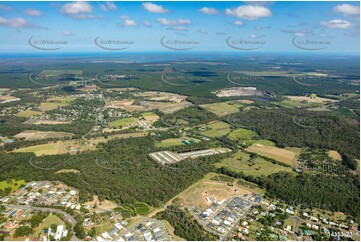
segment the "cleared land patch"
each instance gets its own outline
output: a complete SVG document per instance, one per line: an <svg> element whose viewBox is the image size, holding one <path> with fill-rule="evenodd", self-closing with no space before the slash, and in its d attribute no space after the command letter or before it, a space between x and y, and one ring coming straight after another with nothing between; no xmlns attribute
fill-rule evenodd
<svg viewBox="0 0 361 242"><path fill-rule="evenodd" d="M242 104L238 102L234 101L235 102L225 102L209 104L199 105L203 108L219 116L223 116L229 114L236 113L238 112L240 107L242 107Z"/></svg>
<svg viewBox="0 0 361 242"><path fill-rule="evenodd" d="M249 152L255 153L262 156L281 162L290 166L292 166L294 158L296 157L295 153L289 150L283 149L257 143L245 149Z"/></svg>
<svg viewBox="0 0 361 242"><path fill-rule="evenodd" d="M256 132L249 130L241 128L239 128L232 131L228 134L228 138L235 141L240 140L250 140L255 138L259 136L258 135Z"/></svg>
<svg viewBox="0 0 361 242"><path fill-rule="evenodd" d="M208 129L200 134L210 137L220 137L226 135L231 131L230 126L230 125L224 122L220 121L219 122L213 123L206 126L206 129Z"/></svg>
<svg viewBox="0 0 361 242"><path fill-rule="evenodd" d="M281 171L285 171L292 172L292 169L290 168L275 164L269 161L268 161L261 157L255 157L251 158L251 155L245 152L238 152L232 157L223 159L220 163L215 164L216 168L226 167L235 172L242 172L246 175L253 176L259 176L263 175L267 176Z"/></svg>
<svg viewBox="0 0 361 242"><path fill-rule="evenodd" d="M42 112L30 110L28 109L29 110L25 110L20 112L16 114L16 116L21 117L29 117L42 114Z"/></svg>
<svg viewBox="0 0 361 242"><path fill-rule="evenodd" d="M181 137L179 138L174 138L166 139L156 143L156 146L159 147L168 147L181 145L185 145L199 142L200 140L198 139L185 137Z"/></svg>
<svg viewBox="0 0 361 242"><path fill-rule="evenodd" d="M45 131L31 130L26 130L14 136L17 138L23 138L27 141L40 140L44 139L59 138L68 137L72 137L74 134L66 132Z"/></svg>

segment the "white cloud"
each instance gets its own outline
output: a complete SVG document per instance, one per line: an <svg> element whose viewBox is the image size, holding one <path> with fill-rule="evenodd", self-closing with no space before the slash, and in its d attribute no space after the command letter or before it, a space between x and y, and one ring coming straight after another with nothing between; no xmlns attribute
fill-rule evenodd
<svg viewBox="0 0 361 242"><path fill-rule="evenodd" d="M38 10L34 9L26 9L24 12L25 14L29 16L34 17L42 16L42 12Z"/></svg>
<svg viewBox="0 0 361 242"><path fill-rule="evenodd" d="M359 15L360 13L360 8L357 6L352 5L348 4L340 4L333 8L335 12L341 13L345 15Z"/></svg>
<svg viewBox="0 0 361 242"><path fill-rule="evenodd" d="M62 6L60 10L61 13L66 15L72 18L77 19L89 19L100 18L92 14L93 10L91 5L88 3L83 1L79 1L77 2L67 3Z"/></svg>
<svg viewBox="0 0 361 242"><path fill-rule="evenodd" d="M130 19L130 17L126 15L121 15L120 18L123 19Z"/></svg>
<svg viewBox="0 0 361 242"><path fill-rule="evenodd" d="M143 24L144 26L148 27L152 27L152 25L149 21L145 20L144 19Z"/></svg>
<svg viewBox="0 0 361 242"><path fill-rule="evenodd" d="M106 11L116 10L117 9L116 5L112 2L105 2L104 4L100 4L100 6L101 10Z"/></svg>
<svg viewBox="0 0 361 242"><path fill-rule="evenodd" d="M188 25L192 22L188 19L181 19L173 20L169 20L165 18L159 18L158 17L157 22L160 24L164 26L171 26L184 25Z"/></svg>
<svg viewBox="0 0 361 242"><path fill-rule="evenodd" d="M137 26L137 25L134 20L127 18L128 19L124 19L122 26L129 27L133 27Z"/></svg>
<svg viewBox="0 0 361 242"><path fill-rule="evenodd" d="M144 9L152 13L165 13L169 12L168 10L163 7L164 6L154 4L149 2L145 2L147 3L143 3L142 5Z"/></svg>
<svg viewBox="0 0 361 242"><path fill-rule="evenodd" d="M325 22L321 22L320 24L326 27L336 29L347 29L352 27L352 24L349 22L345 20L335 19L336 20L332 20Z"/></svg>
<svg viewBox="0 0 361 242"><path fill-rule="evenodd" d="M65 36L72 36L73 34L73 33L69 31L65 31L65 30L61 33Z"/></svg>
<svg viewBox="0 0 361 242"><path fill-rule="evenodd" d="M15 28L28 27L29 25L25 19L21 18L6 19L2 17L0 17L0 25L3 25L9 27Z"/></svg>
<svg viewBox="0 0 361 242"><path fill-rule="evenodd" d="M200 9L199 8L199 12L203 12L201 13L212 15L219 14L219 11L216 9L214 8L204 7Z"/></svg>
<svg viewBox="0 0 361 242"><path fill-rule="evenodd" d="M230 9L226 9L226 15L233 16L249 20L255 20L259 18L266 17L268 17L272 15L271 11L267 8L263 6L251 5L242 5L244 6L240 6L237 8Z"/></svg>
<svg viewBox="0 0 361 242"><path fill-rule="evenodd" d="M0 10L10 11L14 10L12 7L4 5L0 5Z"/></svg>
<svg viewBox="0 0 361 242"><path fill-rule="evenodd" d="M239 20L238 20L234 21L230 24L237 26L241 26L245 24L241 21Z"/></svg>

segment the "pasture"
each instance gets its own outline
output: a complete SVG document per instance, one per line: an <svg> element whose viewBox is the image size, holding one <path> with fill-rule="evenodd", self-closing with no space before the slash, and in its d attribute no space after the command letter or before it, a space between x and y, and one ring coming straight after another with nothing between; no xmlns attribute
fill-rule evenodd
<svg viewBox="0 0 361 242"><path fill-rule="evenodd" d="M215 164L216 168L226 167L235 172L242 172L246 175L255 176L259 176L264 175L266 176L282 171L292 172L292 169L287 167L281 166L268 161L261 157L251 158L250 154L243 152L238 152L232 157L223 159L220 163Z"/></svg>
<svg viewBox="0 0 361 242"><path fill-rule="evenodd" d="M114 127L125 127L123 128L127 127L132 124L136 122L137 120L137 118L133 117L129 117L127 118L123 118L118 120L112 121L114 122L109 123L109 126Z"/></svg>
<svg viewBox="0 0 361 242"><path fill-rule="evenodd" d="M252 145L246 149L249 152L258 154L258 155L266 157L283 163L287 165L292 166L293 164L293 160L295 159L296 155L293 151L285 149L270 146L257 143Z"/></svg>
<svg viewBox="0 0 361 242"><path fill-rule="evenodd" d="M92 150L96 149L95 143L90 142L82 140L70 140L68 141L60 141L52 143L37 145L22 148L16 149L12 152L32 152L37 156L47 155L66 154L66 153L75 154L78 152L83 152L88 150Z"/></svg>
<svg viewBox="0 0 361 242"><path fill-rule="evenodd" d="M27 109L27 110L22 111L16 114L16 116L21 117L29 117L37 115L41 115L42 113L42 112L30 110L31 109Z"/></svg>
<svg viewBox="0 0 361 242"><path fill-rule="evenodd" d="M203 135L210 137L220 137L226 135L231 131L230 126L230 125L224 122L220 121L208 125L206 126L207 130L200 133Z"/></svg>
<svg viewBox="0 0 361 242"><path fill-rule="evenodd" d="M258 134L256 132L249 130L241 128L239 128L232 131L228 134L228 138L235 141L244 140L251 140L258 137Z"/></svg>
<svg viewBox="0 0 361 242"><path fill-rule="evenodd" d="M17 138L24 138L25 141L31 141L38 140L55 138L72 137L74 134L66 132L45 131L32 130L26 130L14 136Z"/></svg>
<svg viewBox="0 0 361 242"><path fill-rule="evenodd" d="M186 137L181 137L179 138L174 138L166 139L156 143L156 147L160 147L159 148L183 145L195 143L199 142L200 140L198 139Z"/></svg>
<svg viewBox="0 0 361 242"><path fill-rule="evenodd" d="M218 116L222 116L230 114L239 112L239 108L242 107L242 104L238 102L232 101L234 102L222 102L218 103L206 104L200 105L200 106L208 111L213 113L217 115Z"/></svg>

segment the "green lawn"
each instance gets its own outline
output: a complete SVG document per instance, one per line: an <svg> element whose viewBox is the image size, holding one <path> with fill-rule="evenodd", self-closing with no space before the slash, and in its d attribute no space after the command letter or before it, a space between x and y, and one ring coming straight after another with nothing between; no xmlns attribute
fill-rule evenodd
<svg viewBox="0 0 361 242"><path fill-rule="evenodd" d="M150 210L149 206L147 204L139 202L132 204L132 206L135 210L137 214L142 215L147 214Z"/></svg>
<svg viewBox="0 0 361 242"><path fill-rule="evenodd" d="M114 209L114 211L120 213L124 219L127 219L132 217L131 214L132 213L128 210L122 207L118 207Z"/></svg>
<svg viewBox="0 0 361 242"><path fill-rule="evenodd" d="M43 234L43 230L50 227L53 224L60 225L64 225L65 227L65 222L58 217L58 216L51 214L47 217L46 217L44 221L35 229L33 234L32 237L34 238L42 234ZM54 230L53 232L55 232Z"/></svg>
<svg viewBox="0 0 361 242"><path fill-rule="evenodd" d="M26 184L25 180L17 180L13 179L12 178L11 183L7 183L9 182L5 180L0 182L0 189L3 190L9 187L11 187L11 192L14 192L19 189L21 185L25 185Z"/></svg>
<svg viewBox="0 0 361 242"><path fill-rule="evenodd" d="M220 103L204 104L200 106L208 111L209 111L219 116L222 116L230 114L239 112L239 108L243 106L241 103L237 102L222 102Z"/></svg>
<svg viewBox="0 0 361 242"><path fill-rule="evenodd" d="M220 121L219 122L213 123L209 125L206 126L207 128L208 129L200 134L210 137L220 137L226 135L230 132L230 125L224 122Z"/></svg>
<svg viewBox="0 0 361 242"><path fill-rule="evenodd" d="M266 160L261 157L257 157L252 159L253 165L250 165L250 154L243 152L237 152L233 157L224 159L219 163L214 164L217 168L222 167L226 167L230 169L235 172L242 172L246 175L257 176L265 175L265 176L282 171L292 172L292 169L290 168L274 164Z"/></svg>
<svg viewBox="0 0 361 242"><path fill-rule="evenodd" d="M39 115L43 113L41 112L30 110L25 110L23 111L22 111L16 114L16 116L21 117L30 117L35 115Z"/></svg>
<svg viewBox="0 0 361 242"><path fill-rule="evenodd" d="M156 143L156 147L168 147L175 146L184 145L186 144L182 142L182 140L187 141L192 143L192 140L195 144L196 143L200 141L199 139L184 137L180 137L182 138L174 138L166 139Z"/></svg>
<svg viewBox="0 0 361 242"><path fill-rule="evenodd" d="M237 140L250 140L255 138L259 136L258 135L256 132L249 130L241 128L239 128L232 131L228 134L228 137L232 140L236 141Z"/></svg>
<svg viewBox="0 0 361 242"><path fill-rule="evenodd" d="M112 127L125 127L130 124L134 123L137 119L133 117L127 117L129 118L125 118L114 121L109 124Z"/></svg>
<svg viewBox="0 0 361 242"><path fill-rule="evenodd" d="M22 148L14 150L13 152L34 152L36 156L47 155L54 155L59 153L59 145L56 143L50 143L48 144L44 144L32 146Z"/></svg>

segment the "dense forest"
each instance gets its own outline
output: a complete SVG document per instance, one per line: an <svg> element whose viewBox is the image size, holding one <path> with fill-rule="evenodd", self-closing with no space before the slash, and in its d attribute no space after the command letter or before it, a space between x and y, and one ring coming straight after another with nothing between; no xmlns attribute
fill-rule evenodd
<svg viewBox="0 0 361 242"><path fill-rule="evenodd" d="M189 212L182 210L178 208L173 205L168 206L166 210L161 212L156 215L156 218L160 220L168 220L174 229L174 234L189 241L211 241L218 240L217 236L214 235L204 230L202 227L194 218Z"/></svg>
<svg viewBox="0 0 361 242"><path fill-rule="evenodd" d="M9 178L24 179L28 181L35 180L60 180L71 186L80 189L80 195L82 200L91 199L93 194L98 194L100 199L109 199L119 203L128 204L140 201L156 206L168 200L212 170L211 164L224 157L224 154L197 158L192 160L185 160L176 164L164 166L151 159L148 154L155 151L154 141L149 137L142 138L132 138L125 140L118 139L109 141L105 144L99 145L99 150L80 153L75 156L71 155L59 155L35 157L30 153L0 153L0 165L2 168L0 174L0 180L5 180ZM54 173L62 169L75 169L81 171L78 173Z"/></svg>
<svg viewBox="0 0 361 242"><path fill-rule="evenodd" d="M162 117L160 121L159 121L154 125L161 126L193 126L203 124L217 119L218 117L214 114L203 109L199 107L189 107L178 111L172 114L167 114Z"/></svg>
<svg viewBox="0 0 361 242"><path fill-rule="evenodd" d="M349 168L356 170L357 166L354 159L359 157L359 149L360 145L359 134L359 126L351 123L341 117L315 112L301 110L283 109L277 110L252 110L246 113L239 113L225 117L225 121L235 126L247 128L255 131L264 139L268 139L275 142L279 147L288 146L318 148L324 148L336 150L342 154L345 158L344 160Z"/></svg>
<svg viewBox="0 0 361 242"><path fill-rule="evenodd" d="M246 180L257 184L265 189L266 189L268 196L281 199L290 204L296 203L306 207L315 207L335 211L341 211L353 216L359 221L360 206L359 208L360 198L360 181L358 177L351 175L346 177L342 176L318 175L314 175L305 173L297 175L292 173L282 172L276 173L267 177L265 176L260 177L246 176L242 172L238 173L230 170L228 168L222 167L217 170L218 173L237 178L242 178Z"/></svg>

